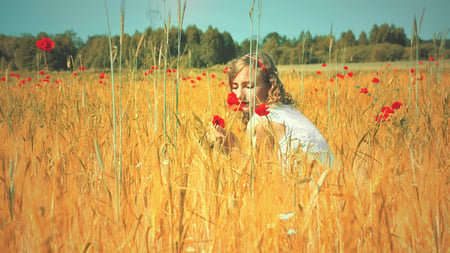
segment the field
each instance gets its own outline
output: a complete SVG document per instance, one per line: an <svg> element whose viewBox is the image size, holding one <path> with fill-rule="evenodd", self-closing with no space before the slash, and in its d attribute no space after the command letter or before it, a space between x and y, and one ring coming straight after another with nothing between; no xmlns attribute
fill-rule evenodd
<svg viewBox="0 0 450 253"><path fill-rule="evenodd" d="M429 60L422 62L361 65L308 66L309 72L299 66L280 66L281 78L296 102L295 106L316 124L328 141L341 166L333 170L300 159L295 166L282 173L276 161L269 163L257 160L232 161L216 148L211 148L205 137L214 114L225 118L226 127L239 136L246 152L251 152L238 115L227 109L226 98L228 91L224 65L208 69L182 69L168 71L164 66L132 73L124 70L120 75L90 71L62 72L4 73L0 86L0 190L0 252L9 252L344 252L450 252L449 208L450 184L449 161L450 72L449 63Z"/></svg>

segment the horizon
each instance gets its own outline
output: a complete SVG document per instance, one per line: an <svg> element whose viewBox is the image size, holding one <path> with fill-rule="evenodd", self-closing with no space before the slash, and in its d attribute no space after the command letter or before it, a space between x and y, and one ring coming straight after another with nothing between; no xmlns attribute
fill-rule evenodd
<svg viewBox="0 0 450 253"><path fill-rule="evenodd" d="M198 0L194 2L187 2L183 25L183 30L190 25L194 25L204 33L210 25L222 32L230 33L234 41L238 43L257 35L259 26L259 39L263 38L268 34L274 32L291 40L299 37L300 33L309 31L313 36L322 36L330 34L331 29L335 38L340 38L341 33L351 30L357 39L362 30L368 35L374 25L391 24L399 28L403 28L407 37L411 37L414 18L420 23L423 10L424 14L419 37L423 40L432 40L433 36L447 31L450 27L450 21L446 12L450 7L450 2L443 0L402 0L398 1L382 0L375 2L361 2L352 0L313 2L306 5L296 1L286 1L282 4L271 2L263 2L260 7L256 2L253 11L253 34L251 31L250 12L252 1L231 0L226 3L206 0ZM62 34L66 31L73 31L85 42L90 36L107 35L107 22L104 4L99 1L93 2L86 0L81 0L74 4L44 0L38 3L31 0L23 0L20 5L12 1L2 2L2 9L9 10L0 16L0 34L18 37L25 34L36 36L42 31L50 35ZM147 28L158 29L164 27L171 15L170 26L176 26L178 5L176 1L155 1L137 0L130 2L123 1L124 19L124 29L126 34L132 35L136 32L143 33ZM107 7L112 37L120 34L120 17L121 5L120 1L107 3ZM262 12L258 24L258 11ZM22 6L30 7L23 10Z"/></svg>

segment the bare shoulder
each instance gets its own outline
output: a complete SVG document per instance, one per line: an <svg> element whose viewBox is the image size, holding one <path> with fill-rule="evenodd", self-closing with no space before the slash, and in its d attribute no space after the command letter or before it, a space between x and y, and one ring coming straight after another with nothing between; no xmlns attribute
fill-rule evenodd
<svg viewBox="0 0 450 253"><path fill-rule="evenodd" d="M270 121L265 118L264 117L255 127L255 133L257 138L260 139L268 137L273 137L277 142L282 139L285 135L286 128L285 125L275 122Z"/></svg>

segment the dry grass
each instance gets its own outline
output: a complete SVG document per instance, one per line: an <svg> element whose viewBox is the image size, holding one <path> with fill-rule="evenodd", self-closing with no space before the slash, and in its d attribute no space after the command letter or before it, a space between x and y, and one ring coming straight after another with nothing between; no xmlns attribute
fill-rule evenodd
<svg viewBox="0 0 450 253"><path fill-rule="evenodd" d="M114 212L116 191L114 173L111 88L98 83L98 75L84 73L74 78L68 73L55 73L65 80L66 86L37 88L30 83L19 87L10 79L8 90L2 82L0 101L1 166L0 177L0 246L2 252L60 251L65 252L174 252L356 252L448 252L449 248L449 101L450 73L446 67L439 84L434 64L422 65L424 79L419 82L418 117L415 111L415 104L408 105L409 72L380 65L371 72L356 72L357 66L352 66L355 76L338 79L337 99L332 98L331 125L327 126L327 75L306 74L304 80L304 94L301 100L298 72L283 71L282 77L288 89L299 102L295 105L322 130L341 164L341 169L332 171L299 160L297 166L283 176L275 163L268 164L256 161L255 185L249 185L250 165L244 161L231 161L204 142L205 133L212 115L217 114L225 118L228 127L246 141L241 127L226 108L225 99L228 89L217 84L226 79L220 69L208 71L218 76L208 80L196 70L180 76L202 77L194 89L189 81L180 82L179 113L176 144L172 144L175 122L171 88L168 88L168 144L164 147L163 119L163 94L158 94L158 111L154 111L153 81L133 83L132 74L123 74L121 97L122 118L122 177L121 207L119 221ZM395 101L403 102L403 106L385 122L375 123L374 118L384 104L389 106ZM382 83L375 85L371 81L377 71ZM367 87L372 95L362 94L356 86ZM154 126L154 113L158 113L158 132ZM83 101L83 82L86 88ZM209 91L213 102L209 104Z"/></svg>

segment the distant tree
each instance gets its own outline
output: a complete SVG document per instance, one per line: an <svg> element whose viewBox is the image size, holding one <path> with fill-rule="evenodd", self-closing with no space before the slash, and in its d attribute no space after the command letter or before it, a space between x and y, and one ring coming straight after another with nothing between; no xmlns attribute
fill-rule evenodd
<svg viewBox="0 0 450 253"><path fill-rule="evenodd" d="M223 36L216 28L212 28L210 25L207 30L203 33L201 37L202 57L204 57L207 65L212 66L216 64L221 64L226 63L227 59L224 55L225 49L225 42Z"/></svg>
<svg viewBox="0 0 450 253"><path fill-rule="evenodd" d="M395 28L392 30L392 34L391 36L392 40L389 42L394 43L403 46L407 46L408 39L403 28Z"/></svg>
<svg viewBox="0 0 450 253"><path fill-rule="evenodd" d="M271 55L275 62L278 62L282 54L282 51L280 47L279 42L276 37L271 37L269 40L264 43L262 48L263 50Z"/></svg>
<svg viewBox="0 0 450 253"><path fill-rule="evenodd" d="M224 43L223 56L223 61L226 62L230 61L231 59L236 58L237 54L236 53L236 47L234 42L230 33L226 32L223 32L222 34Z"/></svg>
<svg viewBox="0 0 450 253"><path fill-rule="evenodd" d="M202 31L199 29L194 25L189 25L185 30L186 38L186 42L189 46L190 45L200 44L201 42Z"/></svg>
<svg viewBox="0 0 450 253"><path fill-rule="evenodd" d="M358 45L362 46L367 45L369 44L369 40L368 40L366 32L362 31L359 36L358 43Z"/></svg>
<svg viewBox="0 0 450 253"><path fill-rule="evenodd" d="M47 61L49 68L53 70L65 70L68 68L67 63L69 56L75 57L77 52L77 48L76 48L72 39L74 37L72 32L68 31L63 34L59 34L54 37L55 48L51 50L48 54Z"/></svg>
<svg viewBox="0 0 450 253"><path fill-rule="evenodd" d="M370 44L377 44L379 41L379 27L376 25L375 24L370 32L369 39Z"/></svg>
<svg viewBox="0 0 450 253"><path fill-rule="evenodd" d="M377 41L378 43L382 43L389 42L389 40L391 32L391 28L387 23L383 24L379 27L377 37L378 38Z"/></svg>
<svg viewBox="0 0 450 253"><path fill-rule="evenodd" d="M244 39L240 44L238 52L237 51L238 56L242 56L249 53L250 51L250 45L252 45L253 51L256 48L257 42L256 40L252 40L252 42L251 43L249 39Z"/></svg>
<svg viewBox="0 0 450 253"><path fill-rule="evenodd" d="M36 42L38 40L31 35L22 35L22 37L18 42L18 47L16 48L14 56L15 60L15 64L19 69L26 70L32 70L36 69L36 51L37 53Z"/></svg>
<svg viewBox="0 0 450 253"><path fill-rule="evenodd" d="M276 32L272 32L268 34L264 37L262 43L264 47L264 44L270 41L275 42L276 42L278 46L280 46L287 40L285 36L281 36Z"/></svg>
<svg viewBox="0 0 450 253"><path fill-rule="evenodd" d="M341 36L339 40L341 44L342 44L347 47L351 47L355 45L356 45L356 41L354 33L350 30L349 30L346 32L341 33Z"/></svg>
<svg viewBox="0 0 450 253"><path fill-rule="evenodd" d="M89 37L86 43L86 46L78 51L78 59L80 56L86 67L92 68L103 69L110 67L109 47L108 38L105 36L98 35ZM116 44L113 41L113 48Z"/></svg>

